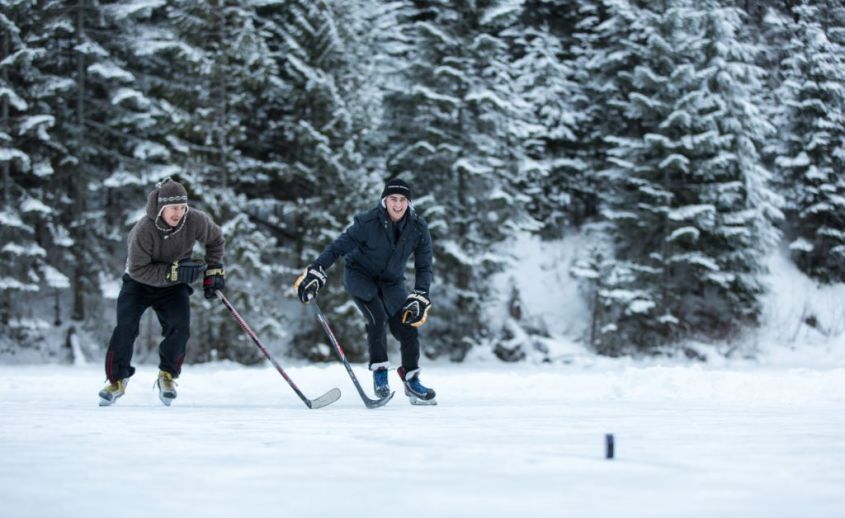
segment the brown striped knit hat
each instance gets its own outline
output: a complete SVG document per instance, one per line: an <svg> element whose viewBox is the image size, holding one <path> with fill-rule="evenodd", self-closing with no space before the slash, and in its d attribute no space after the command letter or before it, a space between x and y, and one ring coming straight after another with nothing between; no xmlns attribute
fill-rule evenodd
<svg viewBox="0 0 845 518"><path fill-rule="evenodd" d="M156 185L158 190L157 199L158 208L160 213L161 209L166 206L171 205L188 204L188 199L187 192L183 185L167 177Z"/></svg>

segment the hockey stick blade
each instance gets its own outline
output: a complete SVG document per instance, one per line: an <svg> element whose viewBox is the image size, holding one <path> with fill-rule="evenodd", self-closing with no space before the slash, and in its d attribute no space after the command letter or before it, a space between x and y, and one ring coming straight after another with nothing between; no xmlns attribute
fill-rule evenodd
<svg viewBox="0 0 845 518"><path fill-rule="evenodd" d="M335 337L324 315L314 299L310 302L319 321L330 341L334 350L342 362L354 385L362 400L367 408L372 409L381 407L387 404L394 396L394 392L380 399L372 399L367 396L354 373L339 343Z"/></svg>
<svg viewBox="0 0 845 518"><path fill-rule="evenodd" d="M387 404L393 397L395 393L392 391L389 395L377 400L373 400L369 398L362 394L362 399L364 399L365 406L370 409L377 408L381 407Z"/></svg>
<svg viewBox="0 0 845 518"><path fill-rule="evenodd" d="M337 388L333 388L326 393L314 399L309 400L307 403L308 407L312 409L318 409L329 405L341 398L341 391Z"/></svg>

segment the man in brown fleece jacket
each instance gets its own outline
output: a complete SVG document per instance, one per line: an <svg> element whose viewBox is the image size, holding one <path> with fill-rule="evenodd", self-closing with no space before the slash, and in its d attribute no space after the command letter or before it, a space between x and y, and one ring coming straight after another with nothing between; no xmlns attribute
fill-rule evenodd
<svg viewBox="0 0 845 518"><path fill-rule="evenodd" d="M205 212L188 207L187 192L181 184L166 177L148 196L145 215L138 221L130 232L128 240L128 256L121 290L117 302L117 323L110 340L105 362L105 368L109 383L100 393L100 406L109 406L125 393L126 386L135 369L131 364L135 339L138 334L141 316L150 306L154 309L162 326L163 339L159 346L159 375L156 383L161 401L168 407L176 396L174 379L179 376L189 336L190 316L189 295L194 292L190 285L204 273L204 290L206 298L215 298L215 290L224 290L225 276L222 264L225 243L220 229ZM205 262L191 259L192 250L197 240L205 246Z"/></svg>

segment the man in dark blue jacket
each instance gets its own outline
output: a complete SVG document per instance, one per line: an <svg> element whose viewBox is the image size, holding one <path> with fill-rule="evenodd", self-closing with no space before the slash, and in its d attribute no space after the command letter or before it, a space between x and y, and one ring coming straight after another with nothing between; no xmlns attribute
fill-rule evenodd
<svg viewBox="0 0 845 518"><path fill-rule="evenodd" d="M306 304L315 296L326 282L326 272L339 257L345 256L344 286L365 318L370 360L369 365L374 377L374 388L378 397L389 395L386 326L400 343L401 365L397 370L412 404L436 405L435 391L422 385L420 381L418 328L426 322L430 307L429 290L432 277L432 252L431 239L427 223L411 208L412 190L402 179L392 179L385 185L379 206L355 216L353 224L323 251L320 255L296 280L295 287L301 301ZM405 265L413 253L415 268L415 284L413 292L408 294L405 284Z"/></svg>

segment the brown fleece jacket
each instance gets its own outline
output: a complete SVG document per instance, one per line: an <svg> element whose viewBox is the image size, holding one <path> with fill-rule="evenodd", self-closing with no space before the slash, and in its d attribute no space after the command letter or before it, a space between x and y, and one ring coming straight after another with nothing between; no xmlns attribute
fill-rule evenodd
<svg viewBox="0 0 845 518"><path fill-rule="evenodd" d="M210 265L222 265L225 243L220 227L214 223L209 215L202 211L190 208L176 227L170 227L161 218L161 211L164 205L158 202L159 189L155 189L149 194L146 206L146 214L138 221L130 232L128 240L128 256L125 271L136 281L151 286L162 287L176 284L165 279L166 273L174 261L191 258L193 246L198 241L205 246L205 262Z"/></svg>

